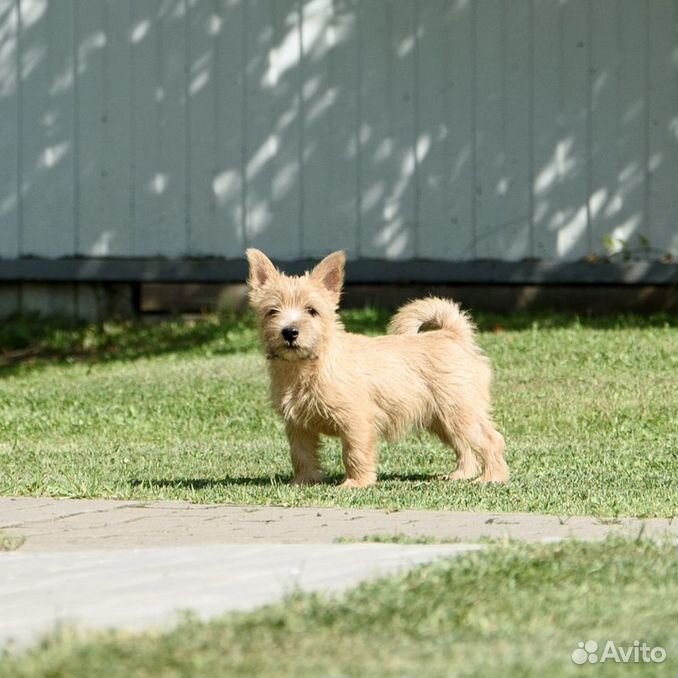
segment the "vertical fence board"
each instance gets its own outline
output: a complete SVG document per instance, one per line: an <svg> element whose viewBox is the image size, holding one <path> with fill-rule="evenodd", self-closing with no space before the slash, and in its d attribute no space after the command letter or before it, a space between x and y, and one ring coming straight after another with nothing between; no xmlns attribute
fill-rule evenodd
<svg viewBox="0 0 678 678"><path fill-rule="evenodd" d="M74 16L72 0L55 3L21 0L22 39L22 122L21 126L22 210L22 255L57 257L75 253L77 249L75 202L77 193L74 168L77 158L75 131L74 89L77 85L74 70Z"/></svg>
<svg viewBox="0 0 678 678"><path fill-rule="evenodd" d="M17 130L19 123L18 55L20 37L19 32L18 0L0 0L0 120L4 121L0 128L0 258L13 258L19 254L20 233L18 176L19 172L19 141Z"/></svg>
<svg viewBox="0 0 678 678"><path fill-rule="evenodd" d="M592 228L593 251L605 254L617 252L623 247L637 248L647 236L646 207L646 173L644 160L647 152L644 120L647 115L647 103L645 99L647 60L646 40L647 24L647 3L634 0L621 0L621 2L592 4L593 63L592 68L592 137L591 162L592 182L589 200Z"/></svg>
<svg viewBox="0 0 678 678"><path fill-rule="evenodd" d="M626 111L618 113L618 95L622 84L620 80L621 40L623 34L620 17L616 11L618 0L601 0L591 4L592 59L591 68L591 128L592 132L591 163L591 193L589 197L593 251L599 254L605 252L616 224L616 217L622 206L622 197L618 193L616 180L619 170L620 158L619 137L621 120Z"/></svg>
<svg viewBox="0 0 678 678"><path fill-rule="evenodd" d="M360 4L358 22L361 58L360 71L359 170L360 184L360 230L359 256L381 257L384 253L383 247L379 247L377 239L385 219L384 203L390 177L386 164L392 165L393 141L389 133L389 101L386 77L388 71L387 60L391 36L391 27L385 16L390 3L381 0Z"/></svg>
<svg viewBox="0 0 678 678"><path fill-rule="evenodd" d="M163 207L163 195L157 190L161 187L156 176L158 171L160 138L158 123L158 69L157 58L158 44L157 0L130 0L131 17L130 38L131 63L129 77L131 84L131 134L132 144L130 160L132 179L130 201L132 215L131 222L133 232L135 253L139 256L151 256L158 253L157 234L160 211Z"/></svg>
<svg viewBox="0 0 678 678"><path fill-rule="evenodd" d="M363 60L361 82L361 195L362 253L366 256L395 259L412 257L416 251L416 192L417 172L415 148L416 138L415 98L416 58L417 44L414 3L405 0L397 3L375 2L361 4L361 51Z"/></svg>
<svg viewBox="0 0 678 678"><path fill-rule="evenodd" d="M219 0L217 7L221 21L217 37L215 74L215 104L214 115L216 122L216 170L212 188L215 202L215 227L214 253L229 257L241 256L245 247L244 176L245 130L246 122L243 114L245 110L245 40L244 31L247 0Z"/></svg>
<svg viewBox="0 0 678 678"><path fill-rule="evenodd" d="M189 4L188 15L189 28L188 45L188 123L189 219L190 225L189 252L193 255L213 255L223 249L216 217L216 202L213 188L215 179L218 147L215 143L217 136L217 118L214 114L215 100L217 90L216 73L217 48L220 33L223 28L223 18L210 0L196 0Z"/></svg>
<svg viewBox="0 0 678 678"><path fill-rule="evenodd" d="M509 5L502 2L499 13L495 4L478 2L476 16L476 120L476 253L479 258L521 259L529 254L530 235L529 197L524 188L528 181L529 169L529 81L529 44L520 34L520 28L529 24L529 9L527 1L517 0Z"/></svg>
<svg viewBox="0 0 678 678"><path fill-rule="evenodd" d="M587 253L589 240L587 195L588 173L587 156L587 130L589 109L588 36L588 4L583 0L575 0L562 4L538 0L534 6L534 60L533 67L534 85L533 118L535 122L534 139L534 218L537 257L571 259L581 258Z"/></svg>
<svg viewBox="0 0 678 678"><path fill-rule="evenodd" d="M357 253L358 185L358 105L359 53L357 41L357 9L355 1L313 0L303 5L304 14L302 27L304 96L303 101L303 217L304 230L303 251L306 256L319 256L339 248L345 249L351 258Z"/></svg>
<svg viewBox="0 0 678 678"><path fill-rule="evenodd" d="M110 256L133 256L135 252L131 202L132 186L131 164L132 150L132 111L131 52L132 48L131 35L132 11L129 0L104 0L104 23L107 29L107 38L105 50L106 107L104 129L104 192L101 212L103 243L101 253Z"/></svg>
<svg viewBox="0 0 678 678"><path fill-rule="evenodd" d="M270 93L273 117L272 122L275 136L270 195L273 220L270 232L274 246L283 258L296 258L301 256L303 236L305 226L302 221L302 203L303 181L301 157L302 153L302 90L303 84L301 74L301 0L272 0L271 5L274 47L269 60L269 76L272 86Z"/></svg>
<svg viewBox="0 0 678 678"><path fill-rule="evenodd" d="M555 248L552 219L554 187L558 179L555 151L559 137L557 122L560 108L560 99L559 84L555 76L558 71L558 48L559 34L558 17L555 4L547 0L533 0L533 38L534 42L532 70L533 86L533 99L532 103L534 124L533 135L533 171L532 184L534 211L533 217L535 236L535 253L537 257L547 257L555 255Z"/></svg>
<svg viewBox="0 0 678 678"><path fill-rule="evenodd" d="M180 256L189 254L190 226L188 208L188 175L190 158L188 148L188 115L187 12L188 0L165 0L161 3L157 18L158 26L157 58L159 78L157 91L159 148L158 152L158 165L152 188L163 198L160 212L156 215L155 252L167 256Z"/></svg>
<svg viewBox="0 0 678 678"><path fill-rule="evenodd" d="M245 244L268 250L271 254L275 240L270 233L273 223L271 199L271 188L273 169L273 160L277 138L275 133L271 98L267 92L272 86L268 53L273 49L274 43L270 6L267 0L252 0L245 4L245 61L244 65L246 84L244 125L245 129Z"/></svg>
<svg viewBox="0 0 678 678"><path fill-rule="evenodd" d="M108 166L110 157L105 142L108 110L107 91L107 75L104 55L109 37L104 17L104 4L102 0L90 0L76 3L77 21L77 70L78 76L76 108L77 113L78 185L77 223L79 227L79 255L106 255L112 234L103 228L108 216L103 213L106 200L106 188Z"/></svg>
<svg viewBox="0 0 678 678"><path fill-rule="evenodd" d="M436 2L422 3L419 13L417 88L418 124L417 142L419 207L418 211L419 253L423 258L442 259L461 259L469 256L473 248L472 209L472 149L473 121L471 63L472 44L471 40L472 18L471 5L462 1L437 0Z"/></svg>
<svg viewBox="0 0 678 678"><path fill-rule="evenodd" d="M558 118L560 135L555 152L558 175L554 196L557 206L551 225L557 233L555 251L550 255L568 260L579 259L588 253L590 240L587 205L588 167L587 130L589 110L589 68L588 61L590 33L588 23L588 0L571 0L560 6L560 107Z"/></svg>
<svg viewBox="0 0 678 678"><path fill-rule="evenodd" d="M301 53L300 44L299 5L295 0L275 1L255 0L247 3L246 16L247 61L245 65L247 81L246 108L246 230L248 243L284 259L299 257L301 236L300 213L300 100L301 84L299 75Z"/></svg>
<svg viewBox="0 0 678 678"><path fill-rule="evenodd" d="M649 49L648 84L648 169L649 175L647 220L648 240L656 256L662 256L667 253L678 255L678 113L678 4L673 0L649 0L648 44Z"/></svg>
<svg viewBox="0 0 678 678"><path fill-rule="evenodd" d="M186 0L133 0L132 48L133 128L132 174L134 178L133 213L134 217L136 248L143 255L181 256L188 253L189 228L187 206L187 124Z"/></svg>

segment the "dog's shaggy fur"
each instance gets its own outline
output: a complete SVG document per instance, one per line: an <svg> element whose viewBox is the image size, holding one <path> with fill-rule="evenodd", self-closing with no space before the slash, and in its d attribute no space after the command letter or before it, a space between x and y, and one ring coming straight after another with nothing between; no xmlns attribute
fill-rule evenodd
<svg viewBox="0 0 678 678"><path fill-rule="evenodd" d="M343 283L345 254L337 251L321 261L311 272L299 277L289 277L278 271L262 251L248 249L250 303L256 314L268 361L274 404L285 422L296 484L316 483L323 479L319 463L319 435L338 436L342 442L346 477L343 487L364 487L377 482L377 437L395 438L414 428L428 430L456 451L458 464L450 479L476 479L480 482L505 482L510 474L504 458L504 439L494 426L490 411L491 368L475 341L475 327L454 302L438 298L426 298L406 304L393 316L387 336L369 337L346 332L336 313Z"/></svg>

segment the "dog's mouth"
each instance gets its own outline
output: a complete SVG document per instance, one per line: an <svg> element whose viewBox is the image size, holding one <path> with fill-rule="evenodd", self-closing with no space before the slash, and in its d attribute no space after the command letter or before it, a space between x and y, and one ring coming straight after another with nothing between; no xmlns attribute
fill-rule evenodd
<svg viewBox="0 0 678 678"><path fill-rule="evenodd" d="M312 359L316 357L311 350L295 342L293 343L286 343L281 346L271 348L267 355L267 358L273 360L278 359L290 361Z"/></svg>

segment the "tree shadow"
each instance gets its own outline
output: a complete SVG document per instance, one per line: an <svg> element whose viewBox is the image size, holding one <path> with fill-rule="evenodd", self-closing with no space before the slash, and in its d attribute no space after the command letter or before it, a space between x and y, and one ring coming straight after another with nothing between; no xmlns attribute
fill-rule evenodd
<svg viewBox="0 0 678 678"><path fill-rule="evenodd" d="M79 322L69 318L44 318L36 315L20 316L9 319L0 326L0 378L17 372L50 364L125 362L167 354L190 354L208 356L229 355L259 351L259 343L253 317L249 314L227 316L207 315L196 319L174 318L149 321L142 319L94 324ZM647 329L678 326L678 316L668 313L652 315L618 314L585 316L571 313L537 312L522 311L508 314L477 312L472 315L481 333L544 331L578 327L594 330ZM347 331L375 336L384 333L392 313L383 309L367 308L343 311L342 318Z"/></svg>
<svg viewBox="0 0 678 678"><path fill-rule="evenodd" d="M584 315L575 313L540 311L521 311L509 314L500 314L481 312L472 315L481 333L536 331L543 331L572 328L578 327L597 331L601 330L646 329L670 327L674 328L678 327L678 315L669 313L660 313L649 315L626 313L596 314Z"/></svg>
<svg viewBox="0 0 678 678"><path fill-rule="evenodd" d="M141 319L100 323L88 323L60 317L46 318L36 315L26 315L10 318L0 326L0 376L9 374L19 369L57 363L95 363L117 361L122 362L171 353L201 353L205 355L227 355L255 350L258 345L256 332L250 315L223 317L213 315L195 319L175 318L149 321Z"/></svg>

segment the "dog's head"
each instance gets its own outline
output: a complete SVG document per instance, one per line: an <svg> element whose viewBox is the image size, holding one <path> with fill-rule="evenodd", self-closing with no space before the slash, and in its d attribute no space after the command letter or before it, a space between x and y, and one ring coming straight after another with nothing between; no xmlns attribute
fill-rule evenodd
<svg viewBox="0 0 678 678"><path fill-rule="evenodd" d="M269 358L289 361L313 359L318 357L331 335L340 325L337 312L344 277L345 255L343 251L334 252L321 261L313 270L301 276L287 276L278 270L264 253L255 249L248 249L246 254L249 265L249 276L248 280L250 304L256 314L261 335Z"/></svg>

